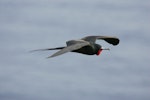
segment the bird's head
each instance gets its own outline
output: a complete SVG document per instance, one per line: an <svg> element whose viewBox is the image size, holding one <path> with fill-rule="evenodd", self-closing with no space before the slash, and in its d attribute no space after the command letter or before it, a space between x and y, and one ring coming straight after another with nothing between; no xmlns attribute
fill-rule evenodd
<svg viewBox="0 0 150 100"><path fill-rule="evenodd" d="M97 49L96 54L96 55L100 55L103 49L104 50L111 50L109 48L105 48L100 45L96 44Z"/></svg>

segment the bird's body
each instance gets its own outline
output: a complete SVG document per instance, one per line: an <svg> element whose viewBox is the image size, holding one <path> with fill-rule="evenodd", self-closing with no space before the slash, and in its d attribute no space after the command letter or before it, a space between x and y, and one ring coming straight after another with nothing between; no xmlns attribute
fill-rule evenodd
<svg viewBox="0 0 150 100"><path fill-rule="evenodd" d="M69 52L75 52L84 54L89 55L96 55L94 54L98 55L100 54L102 50L109 50L109 48L104 48L100 45L95 43L96 39L100 39L104 40L109 43L114 45L118 45L119 43L119 39L115 37L101 36L88 36L81 39L77 40L71 40L66 42L67 46L65 47L61 47L53 48L43 49L35 50L33 51L53 50L59 50L59 49L61 50L48 57L49 58L53 57Z"/></svg>
<svg viewBox="0 0 150 100"><path fill-rule="evenodd" d="M82 47L82 48L75 50L71 51L74 52L80 53L88 55L93 55L98 54L99 49L100 51L101 46L97 44L90 44L90 45Z"/></svg>

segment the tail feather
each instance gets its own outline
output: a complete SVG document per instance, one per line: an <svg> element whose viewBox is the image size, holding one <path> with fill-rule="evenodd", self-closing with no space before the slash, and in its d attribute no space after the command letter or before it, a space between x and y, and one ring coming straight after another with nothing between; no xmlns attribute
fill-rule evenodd
<svg viewBox="0 0 150 100"><path fill-rule="evenodd" d="M43 51L53 50L57 50L65 48L66 47L56 47L58 48L53 48L41 49L33 50L29 52Z"/></svg>

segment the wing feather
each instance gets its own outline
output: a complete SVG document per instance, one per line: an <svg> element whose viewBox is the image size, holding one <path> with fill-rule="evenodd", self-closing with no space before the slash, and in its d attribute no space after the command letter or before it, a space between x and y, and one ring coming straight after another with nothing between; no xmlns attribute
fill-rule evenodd
<svg viewBox="0 0 150 100"><path fill-rule="evenodd" d="M79 43L68 46L64 48L59 51L48 57L49 58L53 57L58 56L65 53L70 52L74 50L76 50L88 45L90 44L87 42L81 42L83 43Z"/></svg>
<svg viewBox="0 0 150 100"><path fill-rule="evenodd" d="M104 40L109 43L113 45L118 45L119 43L119 39L117 37L103 36L88 36L81 39L86 41L95 43L97 39L100 39Z"/></svg>

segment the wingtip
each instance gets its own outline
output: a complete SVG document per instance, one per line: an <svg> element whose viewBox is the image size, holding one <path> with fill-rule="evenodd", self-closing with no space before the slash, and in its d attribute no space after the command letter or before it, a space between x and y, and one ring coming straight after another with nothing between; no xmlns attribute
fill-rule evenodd
<svg viewBox="0 0 150 100"><path fill-rule="evenodd" d="M46 57L46 59L52 58L52 56L48 56L50 57Z"/></svg>
<svg viewBox="0 0 150 100"><path fill-rule="evenodd" d="M52 55L45 58L47 58L47 59L55 57L57 55Z"/></svg>

